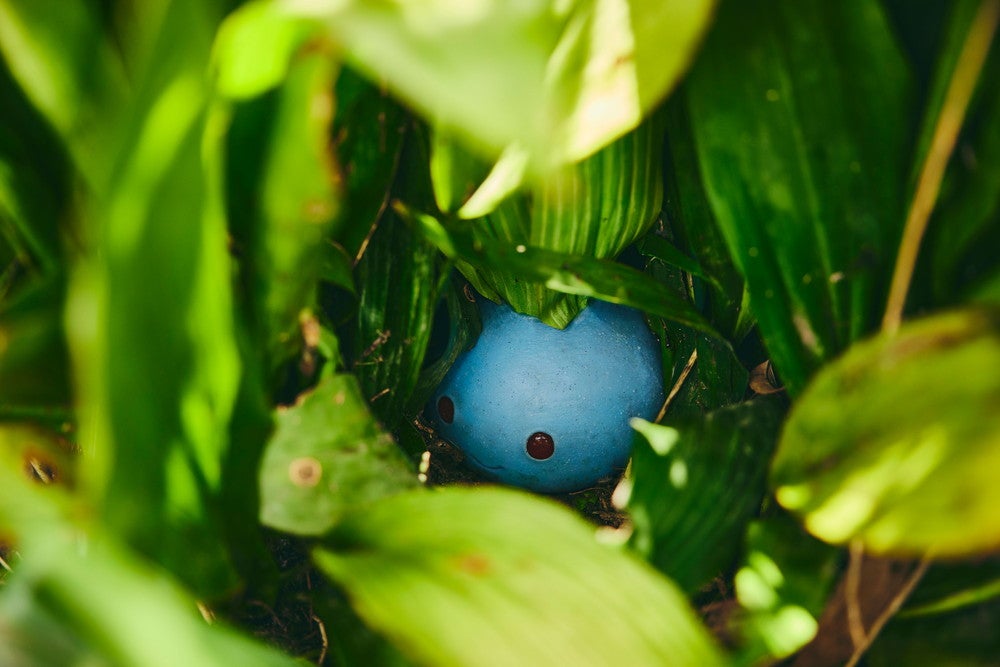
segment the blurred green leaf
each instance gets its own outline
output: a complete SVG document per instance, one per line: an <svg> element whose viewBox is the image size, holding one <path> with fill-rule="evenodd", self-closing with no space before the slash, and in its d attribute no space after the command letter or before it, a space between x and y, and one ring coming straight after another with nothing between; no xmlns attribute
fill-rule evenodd
<svg viewBox="0 0 1000 667"><path fill-rule="evenodd" d="M785 658L801 648L815 636L819 619L840 571L840 550L811 538L789 514L779 511L751 524L747 533L744 561L734 577L737 598L743 610L739 626L742 633L738 664L760 664L769 660Z"/></svg>
<svg viewBox="0 0 1000 667"><path fill-rule="evenodd" d="M22 560L0 591L0 636L5 639L0 657L9 651L18 661L12 664L45 665L45 656L95 660L98 665L190 665L241 664L288 666L299 663L223 627L210 625L199 615L197 603L165 573L149 566L96 526L71 522L80 516L79 508L60 489L32 484L11 468L8 448L0 448L0 525L17 533Z"/></svg>
<svg viewBox="0 0 1000 667"><path fill-rule="evenodd" d="M377 502L367 512L349 516L313 554L319 567L347 591L360 616L420 663L446 666L484 663L495 665L554 664L593 665L628 664L721 665L721 656L681 595L671 584L628 555L596 542L593 529L562 506L523 493L497 488L466 489L454 487L423 493L405 493Z"/></svg>
<svg viewBox="0 0 1000 667"><path fill-rule="evenodd" d="M232 99L249 99L279 85L285 80L296 53L312 34L318 33L319 25L313 22L296 19L281 11L277 4L268 0L256 0L245 4L227 17L220 27L213 50L213 56L217 70L216 88L220 94Z"/></svg>
<svg viewBox="0 0 1000 667"><path fill-rule="evenodd" d="M65 141L67 149L79 169L94 188L101 192L111 178L122 137L118 124L123 117L129 89L123 64L102 29L101 18L93 3L57 0L3 0L0 4L0 49L14 75L27 95Z"/></svg>
<svg viewBox="0 0 1000 667"><path fill-rule="evenodd" d="M869 665L873 667L894 667L901 664L910 667L995 667L1000 650L1000 635L995 631L1000 623L1000 599L987 603L958 610L949 614L923 618L898 618L889 623L880 635L866 656Z"/></svg>
<svg viewBox="0 0 1000 667"><path fill-rule="evenodd" d="M994 44L979 79L978 91L971 101L955 153L951 160L924 247L929 256L923 278L931 283L936 302L955 303L964 295L966 285L975 285L990 277L997 268L996 253L991 250L1000 244L1000 142L1000 89L993 83L1000 78L1000 48ZM925 115L922 140L927 144L937 118L946 87L951 81L958 54L970 29L980 3L967 0L954 4L935 74L933 94Z"/></svg>
<svg viewBox="0 0 1000 667"><path fill-rule="evenodd" d="M431 216L418 215L416 219L424 233L447 257L510 276L512 280L534 283L559 292L597 298L634 307L655 315L678 321L714 336L719 336L693 307L676 295L674 291L637 270L614 261L579 255L571 255L541 248L513 247L497 242L488 243L474 241L468 233L458 229L448 229ZM538 317L550 324L566 323L561 316L553 322L551 313L543 313Z"/></svg>
<svg viewBox="0 0 1000 667"><path fill-rule="evenodd" d="M784 406L777 400L759 399L755 401L713 411L701 418L691 418L660 425L637 419L631 424L645 439L634 447L630 479L631 487L626 507L634 525L630 545L688 592L694 592L713 578L724 574L735 563L747 524L758 514L766 489L766 474L777 437Z"/></svg>
<svg viewBox="0 0 1000 667"><path fill-rule="evenodd" d="M3 122L0 126L0 228L10 228L17 244L24 246L26 263L49 273L57 271L60 254L59 228L70 191L68 161L63 147L43 118L26 98L4 62L0 61L0 97L3 101Z"/></svg>
<svg viewBox="0 0 1000 667"><path fill-rule="evenodd" d="M301 396L295 406L279 409L276 416L276 429L265 450L259 473L261 496L260 520L267 526L302 535L317 535L325 532L346 515L350 516L377 499L418 485L416 475L394 442L375 422L353 376L340 374L327 376L311 391Z"/></svg>
<svg viewBox="0 0 1000 667"><path fill-rule="evenodd" d="M69 370L69 358L62 324L64 300L64 286L58 279L50 279L28 285L0 307L0 419L8 418L20 411L49 410L54 414L68 414L71 404L71 392Z"/></svg>
<svg viewBox="0 0 1000 667"><path fill-rule="evenodd" d="M711 206L733 257L747 281L751 304L770 354L791 395L800 393L812 372L871 329L879 316L900 230L910 128L907 124L910 77L877 2L864 0L831 3L820 0L770 0L761 4L725 3L686 83L685 93L701 173Z"/></svg>
<svg viewBox="0 0 1000 667"><path fill-rule="evenodd" d="M920 584L911 595L899 615L900 619L944 614L983 603L1000 597L1000 556L994 555L965 561L949 562L945 561L933 564L921 580Z"/></svg>
<svg viewBox="0 0 1000 667"><path fill-rule="evenodd" d="M328 135L333 116L336 67L328 56L317 51L292 62L283 83L266 107L267 116L241 114L237 132L228 137L227 148L237 184L230 187L230 203L235 213L251 219L241 221L249 248L246 268L269 364L273 368L291 358L303 345L299 313L316 307L317 283L324 268L326 236L333 231L340 208L340 174L330 149Z"/></svg>
<svg viewBox="0 0 1000 667"><path fill-rule="evenodd" d="M966 310L945 313L903 325L896 337L883 335L859 344L819 374L792 411L773 465L772 476L779 502L803 517L807 528L818 537L836 544L859 538L870 551L910 555L961 555L982 553L1000 545L1000 519L995 472L1000 464L1000 369L1000 316L996 310Z"/></svg>
<svg viewBox="0 0 1000 667"><path fill-rule="evenodd" d="M89 448L82 467L84 487L110 528L143 553L166 565L203 595L216 594L233 584L233 573L220 539L214 502L219 491L222 458L227 448L227 427L238 385L239 367L232 322L231 269L222 201L220 117L208 114L206 71L217 7L197 0L174 0L157 18L153 56L134 87L120 131L123 138L120 165L107 189L96 193L82 205L89 225L85 232L94 244L76 264L67 309L67 325L80 399L81 439ZM102 154L114 153L114 144L101 149Z"/></svg>
<svg viewBox="0 0 1000 667"><path fill-rule="evenodd" d="M323 17L335 39L345 45L347 57L374 80L384 80L390 89L426 117L444 126L487 156L496 156L511 143L526 148L535 167L544 169L583 159L631 129L665 96L684 70L709 17L712 1L662 3L646 0L548 2L513 4L491 0L454 0L434 2L306 2L286 0L280 5L295 15Z"/></svg>

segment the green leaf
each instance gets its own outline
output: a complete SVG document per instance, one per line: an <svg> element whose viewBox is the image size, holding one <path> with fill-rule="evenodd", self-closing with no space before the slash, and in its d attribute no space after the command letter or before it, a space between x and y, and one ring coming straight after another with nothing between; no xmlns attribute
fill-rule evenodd
<svg viewBox="0 0 1000 667"><path fill-rule="evenodd" d="M783 410L779 400L759 400L713 411L701 418L674 421L660 425L637 419L631 424L645 439L634 448L630 479L631 487L626 507L633 523L632 546L655 566L669 576L687 591L693 592L716 576L723 575L735 562L747 525L758 513L766 490L766 473L775 444Z"/></svg>
<svg viewBox="0 0 1000 667"><path fill-rule="evenodd" d="M281 84L285 79L296 53L313 33L319 32L317 23L292 18L280 10L277 4L264 0L257 0L245 4L228 16L219 29L213 49L213 56L217 70L216 87L219 93L231 99L249 99Z"/></svg>
<svg viewBox="0 0 1000 667"><path fill-rule="evenodd" d="M401 420L413 418L407 409L417 385L429 341L443 273L438 250L393 211L384 216L372 237L365 254L357 268L357 279L361 295L353 338L352 365L364 395L372 402L372 409L387 429L394 430Z"/></svg>
<svg viewBox="0 0 1000 667"><path fill-rule="evenodd" d="M582 162L552 173L502 203L488 217L472 222L469 227L475 240L481 243L501 241L512 247L536 248L587 257L613 258L647 231L659 215L662 198L662 122L655 117ZM536 317L549 324L560 328L566 326L585 304L584 298L572 298L539 284L526 283L516 274L501 267L460 262L457 267L486 296L498 296L516 310Z"/></svg>
<svg viewBox="0 0 1000 667"><path fill-rule="evenodd" d="M586 256L565 254L540 248L513 247L500 243L475 242L468 234L456 229L447 229L433 217L418 214L416 221L427 236L446 256L486 270L504 274L514 280L530 282L563 293L596 298L637 308L652 314L683 323L716 337L720 337L691 304L678 297L673 290L637 270L616 262ZM538 314L539 319L553 326L564 326L568 323L565 310Z"/></svg>
<svg viewBox="0 0 1000 667"><path fill-rule="evenodd" d="M23 247L22 260L44 272L56 272L60 255L59 227L69 196L69 166L65 150L45 120L31 104L13 78L5 63L0 62L0 95L3 99L3 122L0 126L0 228L10 229L13 243Z"/></svg>
<svg viewBox="0 0 1000 667"><path fill-rule="evenodd" d="M346 47L347 58L375 80L385 81L388 88L426 117L452 130L485 156L497 156L509 144L519 144L529 152L534 166L544 169L584 158L633 128L662 99L681 75L709 18L713 2L662 3L649 0L593 1L515 4L493 0L452 0L433 2L299 2L287 0L281 4L294 14L325 18L332 36Z"/></svg>
<svg viewBox="0 0 1000 667"><path fill-rule="evenodd" d="M718 330L735 342L739 342L751 326L747 324L744 283L743 277L734 265L724 237L714 216L699 172L698 161L682 90L667 103L665 112L667 133L664 197L664 218L669 236L680 250L696 259L704 275L682 265L677 265L693 275L702 277L707 283L707 303L703 312ZM701 287L693 281L696 295ZM654 237L648 235L644 241Z"/></svg>
<svg viewBox="0 0 1000 667"><path fill-rule="evenodd" d="M15 531L23 557L0 591L0 632L4 637L0 658L15 656L14 664L44 664L45 656L97 660L96 664L165 666L176 665L248 664L283 667L299 664L290 658L219 625L210 625L199 615L197 602L163 571L150 566L100 528L80 520L86 513L59 489L31 484L11 467L8 448L0 448L0 526Z"/></svg>
<svg viewBox="0 0 1000 667"><path fill-rule="evenodd" d="M987 552L1000 544L1000 515L996 511L998 497L994 474L1000 464L1000 361L1000 314L995 310L966 310L945 313L905 324L896 337L881 336L859 344L819 374L791 412L771 474L779 502L801 516L811 533L835 544L858 538L872 552L911 555L966 555Z"/></svg>
<svg viewBox="0 0 1000 667"><path fill-rule="evenodd" d="M779 511L751 524L747 533L746 555L734 578L736 596L745 612L740 624L742 643L737 664L755 664L788 657L806 644L815 636L821 614L840 572L841 551L810 537L789 514Z"/></svg>
<svg viewBox="0 0 1000 667"><path fill-rule="evenodd" d="M228 446L227 427L238 386L239 366L233 329L230 259L221 201L220 117L208 114L205 71L216 18L212 5L194 0L174 0L156 27L157 53L129 102L121 164L107 190L96 193L81 207L87 214L85 233L93 242L76 265L67 307L67 329L80 394L81 440L90 446L82 472L87 493L108 525L132 546L165 564L205 596L232 585L233 574L220 540L214 509L221 479L221 461ZM186 48L175 52L174 45L182 41Z"/></svg>
<svg viewBox="0 0 1000 667"><path fill-rule="evenodd" d="M477 664L486 660L493 665L559 664L588 665L628 664L721 665L721 656L679 592L670 583L627 554L596 542L593 529L565 508L525 493L497 488L466 489L453 487L425 493L404 493L374 504L368 512L349 516L313 554L318 566L347 592L359 614L418 662L444 666Z"/></svg>
<svg viewBox="0 0 1000 667"><path fill-rule="evenodd" d="M295 406L279 409L276 416L276 429L265 450L260 469L261 506L260 519L265 525L288 532L305 535L318 535L327 531L346 515L351 515L377 499L418 485L416 475L392 439L380 430L372 417L353 375L328 375L311 391L301 396Z"/></svg>
<svg viewBox="0 0 1000 667"><path fill-rule="evenodd" d="M19 412L30 413L34 410L39 417L46 411L51 411L52 415L68 414L71 406L71 394L68 353L62 325L64 300L64 284L54 279L28 285L0 308L0 419L16 417Z"/></svg>
<svg viewBox="0 0 1000 667"><path fill-rule="evenodd" d="M929 258L923 278L931 284L936 302L953 303L963 296L967 285L975 285L990 277L997 269L996 253L990 251L1000 243L997 221L1000 216L1000 92L995 85L988 85L1000 78L1000 50L994 47L987 59L979 80L978 91L971 101L958 142L959 148L951 160L924 247ZM935 76L933 93L925 115L922 139L927 144L936 123L946 88L953 78L955 61L977 14L980 2L964 1L956 3L949 21Z"/></svg>
<svg viewBox="0 0 1000 667"><path fill-rule="evenodd" d="M78 168L93 187L102 191L111 177L121 140L119 123L124 117L128 88L123 64L103 32L99 13L92 3L66 2L59 0L3 0L0 4L0 51L26 94L63 139Z"/></svg>
<svg viewBox="0 0 1000 667"><path fill-rule="evenodd" d="M343 172L346 176L343 197L341 218L336 239L355 264L361 259L376 225L388 206L391 189L399 167L405 139L410 133L411 120L405 111L388 97L384 90L365 80L354 69L344 66L338 78L335 93L337 107L332 134L335 153Z"/></svg>
<svg viewBox="0 0 1000 667"><path fill-rule="evenodd" d="M317 283L324 268L326 236L334 230L340 206L340 173L327 145L334 104L333 89L337 68L326 54L315 51L292 62L283 83L262 108L253 105L239 114L236 129L226 140L234 184L230 186L230 201L243 241L250 246L245 267L254 299L253 308L272 370L301 350L300 312L316 307Z"/></svg>
<svg viewBox="0 0 1000 667"><path fill-rule="evenodd" d="M909 74L876 1L858 0L831 3L821 0L771 0L759 4L725 3L686 83L685 94L702 178L711 206L734 260L746 280L752 307L768 350L791 395L798 395L815 369L873 328L880 315L902 219L909 123Z"/></svg>
<svg viewBox="0 0 1000 667"><path fill-rule="evenodd" d="M964 667L995 667L1000 650L1000 636L995 630L1000 622L1000 600L994 600L987 603L955 611L950 614L924 618L896 619L889 623L866 655L866 659L872 667L893 667L904 664L910 667L938 667L944 665L954 665Z"/></svg>

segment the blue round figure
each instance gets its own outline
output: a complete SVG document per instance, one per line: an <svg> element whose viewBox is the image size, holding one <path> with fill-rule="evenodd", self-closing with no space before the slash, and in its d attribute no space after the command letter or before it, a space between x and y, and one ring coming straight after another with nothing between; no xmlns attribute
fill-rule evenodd
<svg viewBox="0 0 1000 667"><path fill-rule="evenodd" d="M483 330L474 347L459 357L435 393L428 408L440 436L461 448L473 466L501 482L541 492L558 493L583 489L624 466L630 454L633 432L628 422L631 417L654 418L664 398L659 347L640 311L594 300L563 330L552 328L533 318L480 298Z"/></svg>

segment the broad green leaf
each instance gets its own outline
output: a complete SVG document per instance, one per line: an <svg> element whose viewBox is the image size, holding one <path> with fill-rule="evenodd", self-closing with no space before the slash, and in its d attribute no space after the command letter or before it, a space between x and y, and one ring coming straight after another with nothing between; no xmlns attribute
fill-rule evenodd
<svg viewBox="0 0 1000 667"><path fill-rule="evenodd" d="M703 417L669 421L666 426L635 419L631 424L644 438L634 447L626 508L633 524L632 547L687 591L694 592L716 576L724 575L735 562L747 525L758 514L766 489L766 474L777 436L782 410L779 401L759 400L713 411Z"/></svg>
<svg viewBox="0 0 1000 667"><path fill-rule="evenodd" d="M656 116L582 162L556 171L528 185L525 191L506 200L486 217L469 223L472 235L479 243L502 242L511 247L536 248L579 256L612 259L649 229L659 215L662 199L662 122ZM565 290L555 291L535 282L524 282L517 273L494 265L459 262L458 267L481 293L508 302L515 310L537 317L548 324L561 328L567 325L586 303L581 297L566 297Z"/></svg>
<svg viewBox="0 0 1000 667"><path fill-rule="evenodd" d="M495 0L441 0L420 2L340 0L284 0L280 5L295 15L324 18L332 36L344 45L347 57L374 80L385 81L390 90L429 119L449 129L486 156L496 156L511 143L525 147L536 169L545 169L585 158L633 128L667 93L681 75L708 20L713 3L708 0L692 2L637 0L572 0L565 2L506 3Z"/></svg>
<svg viewBox="0 0 1000 667"><path fill-rule="evenodd" d="M212 4L189 0L174 0L158 23L155 42L160 50L128 101L128 120L119 168L106 191L98 192L80 207L88 214L85 234L94 243L76 264L67 309L67 327L79 389L85 489L108 524L131 545L170 568L203 594L216 593L232 583L232 573L222 546L212 508L220 487L221 461L227 448L227 426L238 385L239 367L232 322L231 268L222 205L219 117L207 114L206 65L217 15Z"/></svg>
<svg viewBox="0 0 1000 667"><path fill-rule="evenodd" d="M48 658L94 659L86 664L113 665L181 665L250 664L278 667L296 665L296 661L219 625L208 625L199 613L197 601L180 588L166 572L152 567L103 530L80 519L87 514L58 488L46 488L30 483L11 467L7 448L0 449L0 526L16 533L22 558L0 591L0 635L3 639L0 658L11 654L18 660L10 664L45 665Z"/></svg>
<svg viewBox="0 0 1000 667"><path fill-rule="evenodd" d="M680 322L716 337L720 337L691 304L681 299L673 290L635 269L610 260L561 253L540 248L513 247L497 242L476 242L465 232L455 229L447 229L431 216L419 215L416 220L427 237L447 256L487 270L511 276L511 280L527 282L566 294L597 298L634 307L655 315ZM564 311L536 314L543 322L555 326L568 324ZM496 299L500 297L486 290L485 296Z"/></svg>
<svg viewBox="0 0 1000 667"><path fill-rule="evenodd" d="M874 327L882 307L902 220L909 124L909 75L877 1L770 0L762 3L723 3L715 24L684 87L701 176L711 207L735 262L746 279L751 305L772 358L791 395L798 395L815 369Z"/></svg>
<svg viewBox="0 0 1000 667"><path fill-rule="evenodd" d="M771 474L779 502L802 517L809 531L827 541L838 543L858 539L872 552L913 555L929 552L940 556L980 554L1000 545L1000 514L996 510L999 499L994 474L1000 464L1000 329L1000 315L996 310L972 309L945 313L905 324L896 337L880 336L859 344L819 374L795 406L786 425Z"/></svg>
<svg viewBox="0 0 1000 667"><path fill-rule="evenodd" d="M350 515L379 498L416 486L417 477L392 439L378 428L352 374L327 375L315 389L301 396L296 405L278 409L275 430L265 450L259 473L261 496L260 520L267 526L288 532L305 535L318 535L327 531L346 515Z"/></svg>
<svg viewBox="0 0 1000 667"><path fill-rule="evenodd" d="M475 664L510 665L704 665L721 664L721 656L678 589L630 555L596 541L593 529L565 508L543 499L501 488L466 489L453 487L428 492L400 494L374 504L369 511L351 515L331 532L313 555L320 569L346 590L360 616L418 662L444 667Z"/></svg>

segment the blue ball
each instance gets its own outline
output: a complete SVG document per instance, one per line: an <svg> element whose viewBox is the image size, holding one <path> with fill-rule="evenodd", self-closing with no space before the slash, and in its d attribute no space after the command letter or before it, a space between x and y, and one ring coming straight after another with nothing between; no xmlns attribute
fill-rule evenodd
<svg viewBox="0 0 1000 667"><path fill-rule="evenodd" d="M541 492L558 493L583 489L623 468L630 456L633 433L628 420L633 417L654 418L664 399L659 347L640 311L594 300L563 330L554 329L533 318L480 298L483 330L474 347L459 357L436 391L427 408L440 436L461 448L472 466L501 482Z"/></svg>

